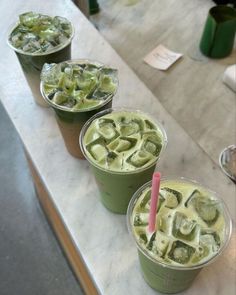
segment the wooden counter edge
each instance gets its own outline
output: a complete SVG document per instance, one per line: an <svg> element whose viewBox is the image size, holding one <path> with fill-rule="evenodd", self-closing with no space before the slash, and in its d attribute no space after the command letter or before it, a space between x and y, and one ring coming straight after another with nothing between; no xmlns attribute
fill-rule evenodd
<svg viewBox="0 0 236 295"><path fill-rule="evenodd" d="M75 246L67 230L64 225L62 220L49 195L42 182L26 150L25 149L25 154L34 183L38 199L58 239L59 240L69 262L76 276L80 282L84 290L87 295L100 295L96 288L94 283L84 264L82 259Z"/></svg>

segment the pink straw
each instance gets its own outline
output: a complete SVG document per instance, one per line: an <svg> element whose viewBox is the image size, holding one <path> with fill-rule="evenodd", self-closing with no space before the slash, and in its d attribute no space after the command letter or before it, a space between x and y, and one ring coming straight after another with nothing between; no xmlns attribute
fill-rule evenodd
<svg viewBox="0 0 236 295"><path fill-rule="evenodd" d="M151 199L150 209L149 218L148 230L151 234L152 233L155 231L156 218L157 204L158 204L159 192L160 185L161 173L157 172L156 171L153 175L152 180Z"/></svg>

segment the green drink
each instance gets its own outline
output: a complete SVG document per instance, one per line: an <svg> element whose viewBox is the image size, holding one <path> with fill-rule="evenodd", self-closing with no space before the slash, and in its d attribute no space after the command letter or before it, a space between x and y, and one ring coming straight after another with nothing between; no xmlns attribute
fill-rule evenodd
<svg viewBox="0 0 236 295"><path fill-rule="evenodd" d="M146 183L135 193L129 205L127 217L129 229L136 242L141 267L145 281L153 288L164 293L176 293L187 289L201 269L215 260L222 252L225 248L230 238L232 226L230 217L228 211L223 202L215 193L195 182L181 178L176 180L165 180L161 181L156 219L156 230L153 234L148 232L148 219L150 207L151 186L151 182Z"/></svg>
<svg viewBox="0 0 236 295"><path fill-rule="evenodd" d="M118 86L118 73L116 69L113 69L97 62L86 60L75 60L71 61L68 61L57 64L45 64L41 74L41 92L47 104L52 107L55 112L58 125L62 134L67 149L72 156L79 158L84 158L79 146L79 135L82 128L86 121L98 112L111 107L113 97L117 90Z"/></svg>
<svg viewBox="0 0 236 295"><path fill-rule="evenodd" d="M41 95L40 90L40 73L44 64L47 63L60 62L71 58L71 43L74 33L72 25L67 19L59 16L53 17L32 12L27 12L19 16L19 21L10 32L8 39L8 44L15 52L21 65L23 71L26 79L31 89L35 102L41 106L46 107L47 105Z"/></svg>
<svg viewBox="0 0 236 295"><path fill-rule="evenodd" d="M116 213L125 214L127 210L128 204L133 194L137 189L141 185L151 179L152 174L159 158L166 146L167 141L166 134L162 126L154 119L150 116L140 111L128 110L115 110L111 109L99 113L89 120L82 129L80 137L80 145L84 155L90 164L100 191L101 200L105 207L111 211Z"/></svg>

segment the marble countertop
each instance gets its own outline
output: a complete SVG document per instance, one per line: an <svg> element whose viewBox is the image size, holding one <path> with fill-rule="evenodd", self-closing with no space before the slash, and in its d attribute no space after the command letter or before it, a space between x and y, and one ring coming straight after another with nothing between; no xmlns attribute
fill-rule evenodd
<svg viewBox="0 0 236 295"><path fill-rule="evenodd" d="M220 194L228 206L234 221L234 226L232 238L228 247L221 257L212 265L203 270L193 283L192 287L182 294L197 295L203 293L207 295L224 294L231 295L235 294L235 278L236 264L235 241L235 218L236 210L235 187L231 181L222 173L219 167L199 145L192 139L163 106L160 102L97 31L94 27L69 0L48 0L43 7L37 0L25 1L17 1L9 10L9 1L1 0L1 25L2 33L0 37L1 62L0 69L2 84L0 90L1 100L19 135L54 204L58 211L98 289L102 295L115 295L128 294L132 295L157 294L144 281L140 272L136 248L128 233L125 216L116 215L109 212L101 205L97 188L87 162L73 158L66 151L52 111L48 109L41 108L35 104L15 55L7 46L5 41L10 22L14 22L18 14L22 12L32 10L50 14L50 12L66 17L72 21L75 27L75 36L72 47L73 58L89 58L110 64L119 69L120 85L119 90L114 100L114 106L124 106L133 107L150 113L163 123L168 136L168 146L165 154L159 163L158 168L164 176L176 175L194 179L208 186Z"/></svg>
<svg viewBox="0 0 236 295"><path fill-rule="evenodd" d="M236 143L236 94L222 82L222 76L227 66L236 63L236 46L231 55L223 59L200 58L204 61L197 61L192 58L200 55L198 48L208 10L216 4L210 0L183 0L179 1L173 0L158 1L146 0L100 0L100 13L90 17L100 32L145 84L156 96L165 108L185 130L217 164L220 153L225 147ZM143 62L143 58L159 44L163 44L170 49L185 54L179 61L166 71L160 71L151 67Z"/></svg>

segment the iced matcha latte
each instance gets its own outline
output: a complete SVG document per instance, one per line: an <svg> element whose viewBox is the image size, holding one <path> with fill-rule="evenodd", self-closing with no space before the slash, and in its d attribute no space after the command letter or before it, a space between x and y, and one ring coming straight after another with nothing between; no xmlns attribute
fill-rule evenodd
<svg viewBox="0 0 236 295"><path fill-rule="evenodd" d="M84 127L81 133L80 140L80 144L86 158L90 163L101 194L101 200L105 207L113 212L118 213L125 214L130 199L138 187L150 179L160 155L165 148L167 140L165 132L161 125L154 119L148 115L139 111L125 110L114 110L110 109L100 113L93 117Z"/></svg>
<svg viewBox="0 0 236 295"><path fill-rule="evenodd" d="M19 16L19 21L10 32L8 39L8 44L15 52L18 58L25 76L35 99L36 103L42 106L47 106L41 95L39 90L40 80L40 73L44 63L55 62L60 62L71 58L71 41L73 37L73 28L71 23L66 18L58 16L53 17L33 12L27 12Z"/></svg>
<svg viewBox="0 0 236 295"><path fill-rule="evenodd" d="M163 180L161 183L156 219L156 230L153 234L148 232L148 220L150 205L151 187L151 183L147 183L141 188L137 192L131 200L128 211L128 225L136 241L138 249L140 262L144 277L148 284L155 289L164 293L176 293L188 288L199 271L221 253L225 247L230 237L231 231L231 221L227 210L222 201L215 194L196 183L182 179L177 180Z"/></svg>
<svg viewBox="0 0 236 295"><path fill-rule="evenodd" d="M47 103L49 105L54 109L59 127L63 136L65 144L68 150L73 157L83 158L79 145L79 136L81 128L88 119L98 112L107 108L111 107L113 97L117 90L118 86L118 74L117 70L106 66L100 63L87 60L74 60L72 61L67 61L57 64L45 64L42 70L41 77L41 92Z"/></svg>

